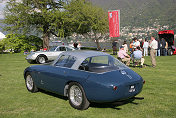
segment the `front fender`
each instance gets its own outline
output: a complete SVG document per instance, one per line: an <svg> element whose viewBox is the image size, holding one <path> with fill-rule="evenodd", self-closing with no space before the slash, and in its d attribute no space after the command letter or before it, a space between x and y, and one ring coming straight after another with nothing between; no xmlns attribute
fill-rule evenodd
<svg viewBox="0 0 176 118"><path fill-rule="evenodd" d="M25 79L27 71L28 72L30 72L30 67L28 67L24 70L23 74L24 78Z"/></svg>

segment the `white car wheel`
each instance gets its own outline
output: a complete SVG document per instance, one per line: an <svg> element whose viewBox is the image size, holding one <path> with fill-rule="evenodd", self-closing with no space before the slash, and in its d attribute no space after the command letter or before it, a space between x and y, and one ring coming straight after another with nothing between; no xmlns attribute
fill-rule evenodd
<svg viewBox="0 0 176 118"><path fill-rule="evenodd" d="M46 62L46 58L43 56L38 56L36 61L38 62L36 63L43 64Z"/></svg>

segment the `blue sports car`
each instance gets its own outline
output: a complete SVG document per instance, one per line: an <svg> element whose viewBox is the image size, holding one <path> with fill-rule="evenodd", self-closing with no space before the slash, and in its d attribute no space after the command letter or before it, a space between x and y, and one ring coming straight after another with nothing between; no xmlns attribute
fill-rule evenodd
<svg viewBox="0 0 176 118"><path fill-rule="evenodd" d="M67 96L69 100L70 105L76 109L83 110L89 107L90 102L97 102L101 103L106 102L113 102L131 98L135 96L141 92L143 87L144 81L140 75L139 75L112 56L106 53L94 51L68 51L60 54L56 60L52 64L38 65L34 65L29 67L25 69L24 73L25 83L28 91L33 92L37 92L39 88L48 91L56 93L60 95Z"/></svg>

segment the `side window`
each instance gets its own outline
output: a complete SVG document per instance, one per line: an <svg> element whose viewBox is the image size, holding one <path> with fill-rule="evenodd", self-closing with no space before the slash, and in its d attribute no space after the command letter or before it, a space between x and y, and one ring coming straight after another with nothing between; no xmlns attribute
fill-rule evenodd
<svg viewBox="0 0 176 118"><path fill-rule="evenodd" d="M61 47L57 48L57 51L66 51L66 48L64 47Z"/></svg>
<svg viewBox="0 0 176 118"><path fill-rule="evenodd" d="M89 71L89 69L88 65L90 61L90 58L88 58L84 60L81 64L79 68L79 70Z"/></svg>
<svg viewBox="0 0 176 118"><path fill-rule="evenodd" d="M65 62L66 63L69 56L65 55L62 55L58 60L55 65L55 66L59 66L64 67Z"/></svg>
<svg viewBox="0 0 176 118"><path fill-rule="evenodd" d="M66 67L71 68L74 63L75 63L76 59L77 58L73 56L69 56L69 57L66 64L63 66Z"/></svg>
<svg viewBox="0 0 176 118"><path fill-rule="evenodd" d="M90 58L88 58L84 60L81 64L82 65L88 65L90 60Z"/></svg>
<svg viewBox="0 0 176 118"><path fill-rule="evenodd" d="M62 55L58 60L55 65L56 66L66 67L71 68L74 63L76 60L77 59L73 56L66 55Z"/></svg>

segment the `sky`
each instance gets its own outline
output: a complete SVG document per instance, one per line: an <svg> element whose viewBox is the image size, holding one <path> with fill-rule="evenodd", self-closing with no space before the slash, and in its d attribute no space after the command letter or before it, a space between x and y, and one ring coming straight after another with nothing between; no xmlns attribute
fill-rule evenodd
<svg viewBox="0 0 176 118"><path fill-rule="evenodd" d="M3 0L0 0L0 19L3 19L4 18L3 11L4 8L6 4L5 0L1 1Z"/></svg>

